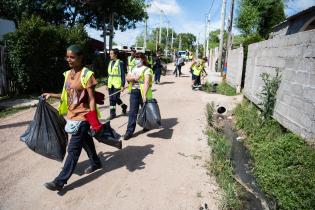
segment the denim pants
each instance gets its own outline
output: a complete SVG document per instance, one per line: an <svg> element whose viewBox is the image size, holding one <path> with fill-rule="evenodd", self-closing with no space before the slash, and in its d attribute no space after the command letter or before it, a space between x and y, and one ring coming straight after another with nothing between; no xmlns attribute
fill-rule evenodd
<svg viewBox="0 0 315 210"><path fill-rule="evenodd" d="M87 154L90 160L90 164L93 166L97 166L101 164L101 162L98 156L97 155L93 139L88 133L90 126L91 125L87 122L85 121L81 123L81 124L77 134L71 136L71 138L67 149L68 153L64 166L62 170L58 176L55 179L58 185L62 185L66 184L68 180L71 176L77 164L82 148L83 147Z"/></svg>
<svg viewBox="0 0 315 210"><path fill-rule="evenodd" d="M120 92L118 93L116 93L117 92L121 90L122 89L117 89L112 86L112 87L108 89L109 95L113 94L115 95L110 96L109 101L110 99L110 113L111 115L115 115L116 113L116 108L115 110L116 104L121 105L123 104L122 100L120 98ZM115 92L116 94L114 94Z"/></svg>
<svg viewBox="0 0 315 210"><path fill-rule="evenodd" d="M179 65L177 65L174 72L176 76L179 75L180 77L181 73L181 66Z"/></svg>
<svg viewBox="0 0 315 210"><path fill-rule="evenodd" d="M136 126L137 117L139 110L139 106L141 105L142 107L143 103L142 100L141 91L138 89L134 89L131 91L130 98L130 109L129 113L128 124L126 133L131 134L133 134L135 130Z"/></svg>
<svg viewBox="0 0 315 210"><path fill-rule="evenodd" d="M161 73L161 69L159 68L155 68L155 82L160 82Z"/></svg>

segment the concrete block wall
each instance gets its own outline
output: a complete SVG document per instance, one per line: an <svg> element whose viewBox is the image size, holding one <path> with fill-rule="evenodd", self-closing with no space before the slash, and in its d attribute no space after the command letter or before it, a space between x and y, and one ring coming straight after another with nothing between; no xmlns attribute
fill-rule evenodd
<svg viewBox="0 0 315 210"><path fill-rule="evenodd" d="M215 72L216 70L215 71L216 62L218 58L219 53L218 52L218 46L217 48L211 49L210 48L209 62L209 66L210 72Z"/></svg>
<svg viewBox="0 0 315 210"><path fill-rule="evenodd" d="M250 45L246 65L246 69L244 95L255 104L259 104L261 101L257 94L262 90L263 84L260 74L264 72L274 75L276 68L279 68L282 74L282 80L277 95L277 100L274 112L274 118L285 127L305 139L315 143L315 30L302 32L287 36L283 36Z"/></svg>
<svg viewBox="0 0 315 210"><path fill-rule="evenodd" d="M228 56L227 71L226 80L228 84L235 88L239 94L241 87L242 74L243 68L243 64L244 52L243 47L242 47L229 51Z"/></svg>

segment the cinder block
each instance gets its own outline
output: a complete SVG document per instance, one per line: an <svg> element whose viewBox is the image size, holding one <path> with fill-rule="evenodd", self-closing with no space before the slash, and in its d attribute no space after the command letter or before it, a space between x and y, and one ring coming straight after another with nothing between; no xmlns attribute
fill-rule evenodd
<svg viewBox="0 0 315 210"><path fill-rule="evenodd" d="M308 45L305 49L304 47L303 57L306 58L315 58L315 44L312 44Z"/></svg>
<svg viewBox="0 0 315 210"><path fill-rule="evenodd" d="M305 88L304 86L303 93L303 97L313 102L314 104L315 102L315 87L313 86L306 86Z"/></svg>

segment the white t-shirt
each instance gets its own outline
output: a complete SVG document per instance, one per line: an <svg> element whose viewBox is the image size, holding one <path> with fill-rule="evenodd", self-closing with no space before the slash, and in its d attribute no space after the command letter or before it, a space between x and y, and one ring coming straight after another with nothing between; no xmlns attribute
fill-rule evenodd
<svg viewBox="0 0 315 210"><path fill-rule="evenodd" d="M143 72L143 70L144 72L145 70L144 75L150 75L150 72L148 71L149 69L149 67L143 65L143 66L138 67L136 66L129 71L128 73L132 75L133 76L140 76ZM133 84L133 89L137 88L138 90L140 87L140 86L138 82L134 83Z"/></svg>

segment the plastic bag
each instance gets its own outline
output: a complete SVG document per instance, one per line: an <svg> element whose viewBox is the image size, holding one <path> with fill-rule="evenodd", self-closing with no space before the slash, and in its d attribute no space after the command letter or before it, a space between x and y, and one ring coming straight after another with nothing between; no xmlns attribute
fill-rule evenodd
<svg viewBox="0 0 315 210"><path fill-rule="evenodd" d="M161 119L159 107L157 101L154 99L150 99L152 100L148 100L141 109L137 120L138 125L148 130L156 129L161 127Z"/></svg>
<svg viewBox="0 0 315 210"><path fill-rule="evenodd" d="M21 135L20 140L26 143L29 148L35 152L53 160L62 161L64 157L66 152L66 148L68 141L68 135L64 129L66 124L66 120L61 116L59 114L57 110L46 102L43 98L40 98L35 114L33 121L29 125L28 129Z"/></svg>
<svg viewBox="0 0 315 210"><path fill-rule="evenodd" d="M117 148L120 149L122 148L122 143L123 142L119 141L120 137L120 135L116 133L114 129L111 128L110 123L111 122L106 122L103 126L101 130L98 132L92 131L92 129L89 133L90 135L100 142Z"/></svg>

